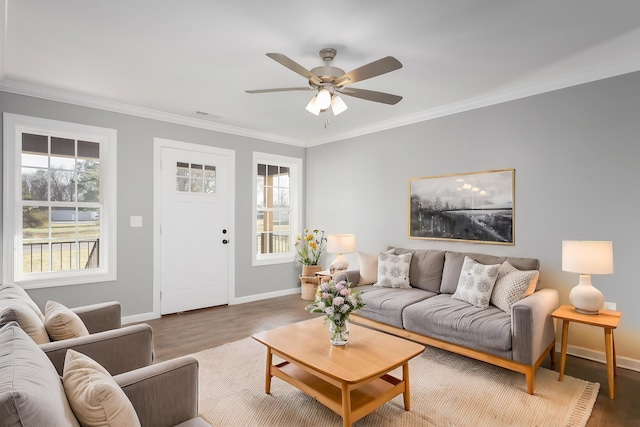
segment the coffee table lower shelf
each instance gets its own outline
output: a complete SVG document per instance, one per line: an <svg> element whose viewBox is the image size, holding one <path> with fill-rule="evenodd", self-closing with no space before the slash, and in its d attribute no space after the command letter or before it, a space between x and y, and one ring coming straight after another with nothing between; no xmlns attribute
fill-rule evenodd
<svg viewBox="0 0 640 427"><path fill-rule="evenodd" d="M373 411L392 399L406 391L406 382L389 374L385 374L380 377L362 383L352 384L342 383L328 378L324 379L319 377L319 373L311 373L290 362L286 361L276 365L271 365L270 374L281 379L299 389L339 415L343 417L344 425L349 425ZM405 409L409 410L409 400L405 397Z"/></svg>

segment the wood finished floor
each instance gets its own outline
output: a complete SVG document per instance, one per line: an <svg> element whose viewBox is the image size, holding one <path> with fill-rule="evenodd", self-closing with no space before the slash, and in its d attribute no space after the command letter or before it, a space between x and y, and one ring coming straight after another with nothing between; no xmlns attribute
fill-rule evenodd
<svg viewBox="0 0 640 427"><path fill-rule="evenodd" d="M146 322L152 326L154 332L155 352L156 361L162 361L196 352L245 338L257 332L308 319L313 316L304 310L307 301L302 300L298 294L231 306L225 306L165 316ZM564 374L601 384L600 391L587 427L601 427L640 426L640 372L619 368L615 386L615 400L608 398L606 365L576 357L568 356ZM541 365L546 368L552 369L548 358Z"/></svg>

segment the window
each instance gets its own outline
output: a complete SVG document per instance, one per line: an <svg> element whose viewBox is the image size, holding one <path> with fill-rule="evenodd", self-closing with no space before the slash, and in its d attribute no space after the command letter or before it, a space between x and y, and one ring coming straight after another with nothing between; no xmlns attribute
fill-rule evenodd
<svg viewBox="0 0 640 427"><path fill-rule="evenodd" d="M186 192L212 194L216 194L216 167L214 166L197 164L191 163L177 162L176 167L176 190L179 192Z"/></svg>
<svg viewBox="0 0 640 427"><path fill-rule="evenodd" d="M116 130L4 113L4 166L5 174L3 243L4 247L3 274L5 282L18 283L27 288L111 280L116 278L115 254L116 242L115 224L116 188L115 182Z"/></svg>
<svg viewBox="0 0 640 427"><path fill-rule="evenodd" d="M259 153L254 153L253 165L254 171L254 214L253 229L254 265L290 262L294 260L295 248L295 234L299 228L301 209L301 179L302 159Z"/></svg>

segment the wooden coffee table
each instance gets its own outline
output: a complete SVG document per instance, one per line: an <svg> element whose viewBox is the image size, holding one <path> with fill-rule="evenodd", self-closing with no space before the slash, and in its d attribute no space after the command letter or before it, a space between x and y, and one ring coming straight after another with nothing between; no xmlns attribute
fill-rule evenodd
<svg viewBox="0 0 640 427"><path fill-rule="evenodd" d="M267 347L265 387L265 393L270 394L271 378L275 376L296 387L343 417L343 426L348 426L376 409L396 396L403 394L405 411L410 409L409 370L409 360L424 351L424 346L410 341L349 323L350 334L347 346L332 346L329 341L328 326L321 317L254 334L252 337ZM389 372L402 366L402 378L393 377ZM273 365L273 355L280 357L284 362Z"/></svg>

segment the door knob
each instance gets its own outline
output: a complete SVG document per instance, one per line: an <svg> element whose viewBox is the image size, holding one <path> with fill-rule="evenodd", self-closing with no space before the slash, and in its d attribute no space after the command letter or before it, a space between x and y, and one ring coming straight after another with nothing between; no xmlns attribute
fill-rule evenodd
<svg viewBox="0 0 640 427"><path fill-rule="evenodd" d="M222 242L223 244L227 244L230 242L226 239L223 239Z"/></svg>

